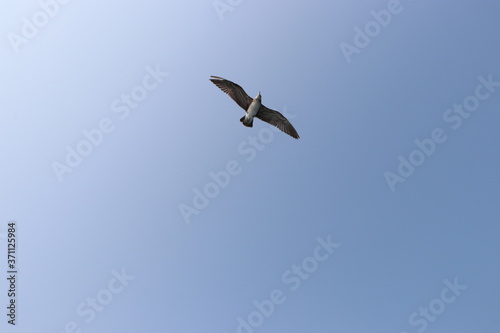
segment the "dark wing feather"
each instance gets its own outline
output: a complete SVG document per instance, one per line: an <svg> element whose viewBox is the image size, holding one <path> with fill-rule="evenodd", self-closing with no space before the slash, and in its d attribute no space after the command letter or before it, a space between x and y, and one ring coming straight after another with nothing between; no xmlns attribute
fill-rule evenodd
<svg viewBox="0 0 500 333"><path fill-rule="evenodd" d="M257 114L256 113L256 117L276 127L285 133L291 136L296 139L300 138L297 132L290 122L279 112L268 108L263 105L261 105Z"/></svg>
<svg viewBox="0 0 500 333"><path fill-rule="evenodd" d="M224 92L228 94L238 105L246 111L250 105L253 100L250 96L248 96L241 86L230 81L216 76L211 76L210 82L211 81Z"/></svg>

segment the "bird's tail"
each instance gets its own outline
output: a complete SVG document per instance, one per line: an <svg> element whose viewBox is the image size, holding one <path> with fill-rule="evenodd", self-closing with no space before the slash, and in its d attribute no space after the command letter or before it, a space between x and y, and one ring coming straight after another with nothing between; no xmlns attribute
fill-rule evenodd
<svg viewBox="0 0 500 333"><path fill-rule="evenodd" d="M245 116L240 119L240 120L243 124L244 126L249 127L253 127L253 118L249 120L246 116Z"/></svg>

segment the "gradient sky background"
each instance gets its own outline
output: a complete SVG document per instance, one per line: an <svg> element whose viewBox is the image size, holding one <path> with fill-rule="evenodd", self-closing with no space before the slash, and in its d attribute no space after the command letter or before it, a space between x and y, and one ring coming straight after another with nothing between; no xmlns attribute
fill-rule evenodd
<svg viewBox="0 0 500 333"><path fill-rule="evenodd" d="M255 309L253 302L269 299L271 291L279 288L287 299L253 332L394 332L497 332L500 322L499 257L500 253L499 192L500 86L455 130L442 118L445 111L474 93L480 75L500 82L500 4L496 0L458 1L401 0L399 13L348 62L339 45L343 42L353 45L356 27L362 29L374 18L370 12L386 9L389 1L233 1L233 8L219 16L212 1L73 1L63 5L34 36L15 53L8 33L21 34L24 16L30 20L42 9L38 1L0 1L1 68L0 131L2 164L0 202L0 270L6 274L6 222L18 221L18 315L16 328L6 323L7 281L0 282L2 332L65 332L65 326L73 321L82 332L237 332L238 316L247 319ZM249 136L265 135L269 125L257 120L250 129L238 122L244 111L208 80L211 75L221 76L240 84L252 98L261 90L264 105L286 113L302 138L297 141L277 131L251 161L237 150L240 145L249 148ZM399 155L407 158L417 147L413 141L427 139L435 128L442 128L447 137L404 183L398 183L392 192L383 175L387 171L398 173ZM192 205L194 191L212 181L208 173L220 171L234 159L242 171L187 224L178 210L180 204ZM103 119L110 119L115 129L60 182L51 166L54 161L64 163L67 145L74 149L85 138L81 131L95 129ZM318 237L341 244L294 292L281 276L314 254ZM148 68L158 67L169 75L123 120L111 105L142 83ZM455 280L468 287L431 322L410 325L409 317L423 307L438 306L445 280ZM115 269L136 277L110 300L104 298ZM77 307L98 295L109 303L91 320L77 313Z"/></svg>

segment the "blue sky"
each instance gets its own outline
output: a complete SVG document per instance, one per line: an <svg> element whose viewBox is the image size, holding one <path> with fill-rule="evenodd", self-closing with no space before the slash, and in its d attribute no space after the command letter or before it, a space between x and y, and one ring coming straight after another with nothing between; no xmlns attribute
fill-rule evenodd
<svg viewBox="0 0 500 333"><path fill-rule="evenodd" d="M499 4L492 0L475 2L387 1L178 1L40 1L0 2L1 74L0 152L4 161L1 175L0 268L7 277L7 223L16 221L16 326L7 323L8 281L1 282L2 332L218 332L222 333L285 332L494 332L500 324L498 198L500 81ZM208 80L212 74L239 83L252 98L261 91L263 105L286 114L302 138L297 141L258 120L248 129L238 122L244 111Z"/></svg>

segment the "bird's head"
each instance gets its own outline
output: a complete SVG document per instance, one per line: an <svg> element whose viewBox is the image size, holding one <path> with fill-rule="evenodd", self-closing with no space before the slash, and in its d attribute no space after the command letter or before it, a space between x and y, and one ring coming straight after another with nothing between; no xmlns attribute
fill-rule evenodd
<svg viewBox="0 0 500 333"><path fill-rule="evenodd" d="M258 94L255 98L258 99L260 102L261 98L261 95L260 90Z"/></svg>

